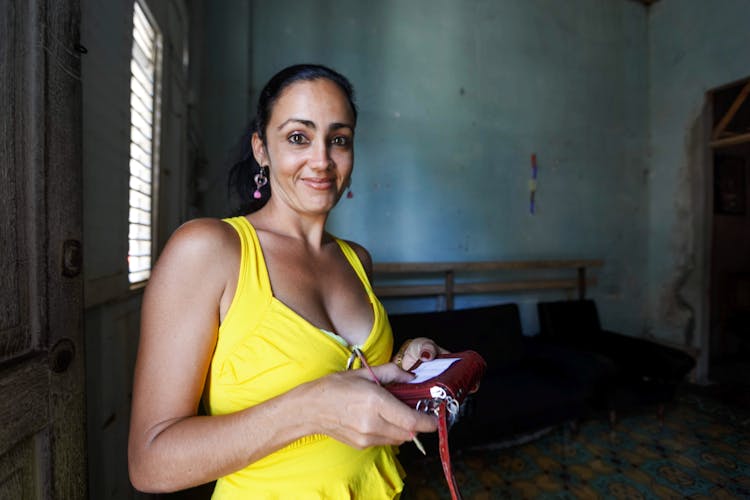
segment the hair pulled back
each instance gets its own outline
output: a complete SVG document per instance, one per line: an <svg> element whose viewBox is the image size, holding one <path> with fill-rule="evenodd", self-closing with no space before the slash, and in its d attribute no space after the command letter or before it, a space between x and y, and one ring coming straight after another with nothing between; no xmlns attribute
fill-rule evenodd
<svg viewBox="0 0 750 500"><path fill-rule="evenodd" d="M357 111L353 87L349 80L339 73L323 65L311 64L300 64L287 67L275 74L266 84L260 92L256 109L256 114L248 131L243 138L240 161L233 165L229 174L228 184L230 204L233 215L239 215L253 212L263 207L271 197L270 182L260 189L261 195L260 199L256 199L252 196L255 189L254 176L260 172L260 167L255 160L252 151L251 141L253 134L257 133L265 146L266 142L266 130L275 105L284 90L293 84L300 81L312 81L320 79L325 79L334 83L344 92L350 105L356 125Z"/></svg>

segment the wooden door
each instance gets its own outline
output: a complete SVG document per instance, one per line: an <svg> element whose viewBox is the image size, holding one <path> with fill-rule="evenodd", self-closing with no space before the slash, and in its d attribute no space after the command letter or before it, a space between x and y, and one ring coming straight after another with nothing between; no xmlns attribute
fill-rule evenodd
<svg viewBox="0 0 750 500"><path fill-rule="evenodd" d="M81 104L79 26L79 0L0 0L0 499L30 499L81 500L86 498L84 373L82 325L81 232Z"/></svg>

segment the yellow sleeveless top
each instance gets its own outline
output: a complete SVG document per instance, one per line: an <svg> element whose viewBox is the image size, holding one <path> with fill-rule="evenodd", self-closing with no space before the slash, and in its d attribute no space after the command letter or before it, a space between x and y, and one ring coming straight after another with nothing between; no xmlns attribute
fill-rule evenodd
<svg viewBox="0 0 750 500"><path fill-rule="evenodd" d="M204 402L209 415L218 415L236 412L273 398L301 384L345 369L353 352L343 339L317 328L273 296L267 269L256 232L245 216L224 220L237 230L241 243L241 264L235 296L220 327L204 393ZM396 458L394 448L389 446L358 450L325 435L316 434L304 437L232 474L218 479L212 499L306 499L397 498L403 487L404 472ZM375 296L363 267L356 254L345 241L335 240L360 279L372 303L374 318L372 330L361 348L369 364L378 365L389 362L393 346L392 332L383 306ZM353 367L360 367L358 359Z"/></svg>

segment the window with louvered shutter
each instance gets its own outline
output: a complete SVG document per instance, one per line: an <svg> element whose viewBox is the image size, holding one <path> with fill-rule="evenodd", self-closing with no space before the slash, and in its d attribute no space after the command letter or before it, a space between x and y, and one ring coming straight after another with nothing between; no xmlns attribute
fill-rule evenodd
<svg viewBox="0 0 750 500"><path fill-rule="evenodd" d="M138 283L148 279L151 271L154 234L156 187L155 181L158 170L159 95L160 87L158 80L161 55L161 38L158 27L142 4L136 0L134 4L133 27L133 40L131 62L130 110L131 120L130 144L129 221L128 277L130 283Z"/></svg>

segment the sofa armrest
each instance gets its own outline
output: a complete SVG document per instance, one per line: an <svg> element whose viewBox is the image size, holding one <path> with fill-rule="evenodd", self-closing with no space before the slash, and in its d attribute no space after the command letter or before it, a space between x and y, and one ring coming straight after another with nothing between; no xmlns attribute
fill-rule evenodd
<svg viewBox="0 0 750 500"><path fill-rule="evenodd" d="M626 356L630 357L630 361L626 364L621 362L625 370L629 371L628 366L632 367L632 371L636 371L645 377L649 377L667 382L679 382L686 376L695 365L695 359L684 351L661 344L648 339L627 336L623 334L607 330L601 330L602 341L607 342L611 352L620 354L621 361Z"/></svg>

